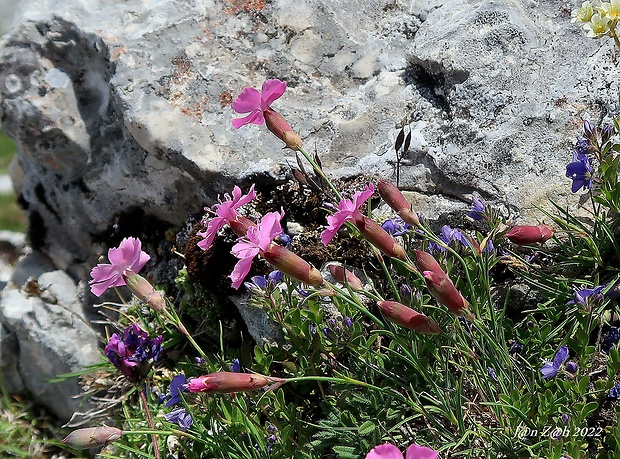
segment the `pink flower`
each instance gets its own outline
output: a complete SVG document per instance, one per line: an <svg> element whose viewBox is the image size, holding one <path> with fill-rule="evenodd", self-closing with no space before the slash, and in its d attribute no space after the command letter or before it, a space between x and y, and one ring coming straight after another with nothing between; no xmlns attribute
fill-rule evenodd
<svg viewBox="0 0 620 459"><path fill-rule="evenodd" d="M233 282L233 287L237 289L240 286L250 270L253 258L260 253L264 253L270 246L274 238L282 232L280 221L284 217L284 212L271 212L264 215L258 225L249 228L245 237L239 240L233 247L231 251L234 256L241 259L235 266L230 276Z"/></svg>
<svg viewBox="0 0 620 459"><path fill-rule="evenodd" d="M374 194L374 186L371 182L364 191L359 191L354 194L353 199L344 199L339 203L337 212L333 215L327 217L328 226L321 234L321 239L324 245L328 245L338 231L346 221L351 221L362 220L364 217L359 208Z"/></svg>
<svg viewBox="0 0 620 459"><path fill-rule="evenodd" d="M235 112L241 114L251 112L246 117L234 119L232 123L236 129L247 124L252 124L261 125L265 122L264 113L269 110L272 103L284 94L287 86L286 82L276 79L271 79L264 82L262 86L262 91L260 92L254 88L247 87L243 89L241 93L233 103L232 107Z"/></svg>
<svg viewBox="0 0 620 459"><path fill-rule="evenodd" d="M237 186L233 188L232 198L226 194L226 200L214 206L215 210L216 216L209 221L207 228L205 232L199 232L198 235L205 238L197 244L202 250L208 250L218 232L227 224L229 224L237 236L241 237L245 236L248 227L255 224L245 217L241 216L237 213L237 209L255 199L254 183L246 195L242 195L241 189Z"/></svg>
<svg viewBox="0 0 620 459"><path fill-rule="evenodd" d="M397 447L391 444L388 443L376 446L367 454L366 459L403 459L403 455ZM427 447L416 445L418 444L413 444L407 449L405 459L438 459L438 452Z"/></svg>
<svg viewBox="0 0 620 459"><path fill-rule="evenodd" d="M234 111L241 114L250 112L247 116L235 119L231 122L236 129L247 124L254 124L261 125L265 123L270 131L280 139L286 143L287 147L297 151L302 146L302 142L300 138L286 121L282 115L272 109L270 106L275 100L282 96L286 89L286 82L276 79L272 79L266 81L262 86L262 93L253 88L246 87L232 105Z"/></svg>
<svg viewBox="0 0 620 459"><path fill-rule="evenodd" d="M271 377L253 373L253 374L229 372L216 372L203 376L190 379L187 384L188 391L195 393L203 392L208 393L227 393L257 390L266 386L270 386L269 389L275 389L286 382L284 379Z"/></svg>
<svg viewBox="0 0 620 459"><path fill-rule="evenodd" d="M150 256L141 250L141 240L131 237L122 240L118 248L112 248L108 250L108 258L112 264L99 264L92 269L90 274L92 278L90 284L92 293L99 297L109 288L113 287L126 285L125 278L134 273L138 273L149 260Z"/></svg>
<svg viewBox="0 0 620 459"><path fill-rule="evenodd" d="M321 234L321 239L324 245L328 244L345 222L349 221L354 223L364 238L370 242L382 252L388 256L405 260L406 254L402 246L396 242L392 236L373 220L363 215L360 210L361 206L370 198L374 192L374 186L371 182L364 191L355 193L352 200L348 199L344 199L339 202L337 212L333 215L327 217L328 226Z"/></svg>

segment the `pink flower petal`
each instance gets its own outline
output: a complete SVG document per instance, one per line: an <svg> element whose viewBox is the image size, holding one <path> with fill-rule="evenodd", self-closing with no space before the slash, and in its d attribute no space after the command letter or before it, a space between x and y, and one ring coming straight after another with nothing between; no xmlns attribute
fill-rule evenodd
<svg viewBox="0 0 620 459"><path fill-rule="evenodd" d="M232 106L234 111L240 114L247 113L256 110L261 110L261 104L263 99L260 92L254 88L247 87L242 90L240 95L233 101Z"/></svg>
<svg viewBox="0 0 620 459"><path fill-rule="evenodd" d="M255 257L259 252L259 248L253 242L243 239L239 239L237 243L232 247L231 252L235 257L242 259ZM255 228L254 226L250 229Z"/></svg>
<svg viewBox="0 0 620 459"><path fill-rule="evenodd" d="M257 226L248 230L248 239L254 239L255 244L263 251L267 249L276 236L282 233L282 229L279 221L283 218L284 213L275 212L271 212L264 215ZM252 236L250 236L250 231L252 231Z"/></svg>
<svg viewBox="0 0 620 459"><path fill-rule="evenodd" d="M397 447L391 444L383 444L375 447L367 454L366 459L403 459L403 455Z"/></svg>
<svg viewBox="0 0 620 459"><path fill-rule="evenodd" d="M220 217L215 217L209 221L206 231L197 233L200 236L205 238L203 240L198 242L197 245L203 250L208 250L212 244L216 236L220 229L224 227L227 222L227 219Z"/></svg>
<svg viewBox="0 0 620 459"><path fill-rule="evenodd" d="M238 260L239 261L235 266L230 276L232 283L233 288L238 289L242 285L243 281L249 272L253 261L253 257L249 257Z"/></svg>
<svg viewBox="0 0 620 459"><path fill-rule="evenodd" d="M239 192L240 198L235 198L235 192L233 189L233 208L236 209L248 203L256 198L256 193L254 189L255 185L253 183L250 189L246 195L241 196L241 191L239 188ZM237 188L239 187L234 187Z"/></svg>
<svg viewBox="0 0 620 459"><path fill-rule="evenodd" d="M353 219L353 214L355 213L345 209L337 211L334 215L327 217L328 226L321 234L321 240L324 245L328 245L338 231L345 222Z"/></svg>
<svg viewBox="0 0 620 459"><path fill-rule="evenodd" d="M264 123L264 119L263 112L259 110L255 110L247 116L242 118L237 118L232 120L233 127L237 129L247 124L252 124L261 125Z"/></svg>
<svg viewBox="0 0 620 459"><path fill-rule="evenodd" d="M438 452L430 448L424 446L420 446L416 444L412 444L406 451L406 459L438 459Z"/></svg>
<svg viewBox="0 0 620 459"><path fill-rule="evenodd" d="M262 99L263 103L262 110L266 110L276 100L283 95L287 87L287 83L278 79L271 79L264 82L262 86Z"/></svg>
<svg viewBox="0 0 620 459"><path fill-rule="evenodd" d="M371 182L364 191L360 192L356 192L353 197L353 201L354 205L357 210L374 194L374 186Z"/></svg>

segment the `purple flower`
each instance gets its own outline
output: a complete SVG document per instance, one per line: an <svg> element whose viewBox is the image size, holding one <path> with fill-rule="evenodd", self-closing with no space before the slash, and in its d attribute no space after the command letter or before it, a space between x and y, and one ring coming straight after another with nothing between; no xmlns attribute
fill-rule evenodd
<svg viewBox="0 0 620 459"><path fill-rule="evenodd" d="M186 378L184 374L179 374L174 377L171 382L169 394L170 398L164 406L167 407L173 406L181 401L181 393L187 391L187 384Z"/></svg>
<svg viewBox="0 0 620 459"><path fill-rule="evenodd" d="M191 426L193 424L193 420L191 416L185 408L177 408L168 413L164 414L164 417L167 422L176 424L179 426L179 430L183 431L187 431Z"/></svg>
<svg viewBox="0 0 620 459"><path fill-rule="evenodd" d="M381 226L386 232L393 236L401 236L406 234L411 225L407 223L399 217L395 217L382 222Z"/></svg>
<svg viewBox="0 0 620 459"><path fill-rule="evenodd" d="M233 363L230 368L230 371L235 373L239 373L241 370L239 359L235 359L234 358Z"/></svg>
<svg viewBox="0 0 620 459"><path fill-rule="evenodd" d="M587 308L598 305L603 301L604 297L602 291L607 287L604 285L600 286L597 286L591 289L586 288L579 290L575 292L573 300L570 301L566 304L580 304Z"/></svg>
<svg viewBox="0 0 620 459"><path fill-rule="evenodd" d="M351 318L347 316L346 315L343 322L346 327L349 328L353 326L353 322Z"/></svg>
<svg viewBox="0 0 620 459"><path fill-rule="evenodd" d="M489 375L493 380L498 381L498 379L495 371L492 367L488 367L487 370Z"/></svg>
<svg viewBox="0 0 620 459"><path fill-rule="evenodd" d="M283 276L282 272L278 270L274 270L266 276L254 276L250 278L252 282L244 282L244 286L251 291L258 291L265 290L271 292L276 285L281 281Z"/></svg>
<svg viewBox="0 0 620 459"><path fill-rule="evenodd" d="M610 389L608 396L610 398L620 398L620 384L616 384L615 386Z"/></svg>
<svg viewBox="0 0 620 459"><path fill-rule="evenodd" d="M509 354L512 355L520 354L523 350L523 346L520 342L516 341L514 341L509 349Z"/></svg>
<svg viewBox="0 0 620 459"><path fill-rule="evenodd" d="M286 247L287 247L291 244L293 240L291 236L283 232L279 235L276 238L277 241Z"/></svg>
<svg viewBox="0 0 620 459"><path fill-rule="evenodd" d="M560 418L563 424L567 424L569 422L570 418L568 414L567 413L563 413Z"/></svg>
<svg viewBox="0 0 620 459"><path fill-rule="evenodd" d="M571 374L576 374L578 370L578 366L575 362L571 361L567 362L565 365L565 370Z"/></svg>
<svg viewBox="0 0 620 459"><path fill-rule="evenodd" d="M592 168L588 156L568 164L566 168L566 177L570 178L574 181L570 190L575 194L580 188L591 189L593 177L592 172Z"/></svg>
<svg viewBox="0 0 620 459"><path fill-rule="evenodd" d="M125 329L122 340L117 333L113 334L105 348L105 353L109 360L129 381L134 383L138 382L145 377L150 368L152 361L157 361L162 350L161 344L163 339L161 335L154 339L149 338L147 333L140 328L135 322Z"/></svg>
<svg viewBox="0 0 620 459"><path fill-rule="evenodd" d="M620 340L620 332L617 327L611 326L604 337L602 342L601 349L605 354L609 354L610 350L617 345Z"/></svg>
<svg viewBox="0 0 620 459"><path fill-rule="evenodd" d="M574 148L573 155L573 161L578 161L582 160L587 157L589 151L590 141L584 137L578 136L577 141Z"/></svg>
<svg viewBox="0 0 620 459"><path fill-rule="evenodd" d="M556 376L562 365L567 359L569 355L569 351L567 346L561 346L556 353L552 362L546 362L540 370L542 374L545 379L551 378Z"/></svg>
<svg viewBox="0 0 620 459"><path fill-rule="evenodd" d="M472 196L472 200L471 209L466 215L474 220L479 221L483 219L486 212L486 206L483 200L475 196Z"/></svg>
<svg viewBox="0 0 620 459"><path fill-rule="evenodd" d="M586 137L591 140L595 137L596 137L597 133L596 127L594 127L590 121L586 120L584 120L584 122L583 126Z"/></svg>

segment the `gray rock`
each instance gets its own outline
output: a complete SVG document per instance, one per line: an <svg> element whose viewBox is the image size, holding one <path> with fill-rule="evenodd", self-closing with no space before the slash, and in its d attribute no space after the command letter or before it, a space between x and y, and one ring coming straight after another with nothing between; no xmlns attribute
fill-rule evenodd
<svg viewBox="0 0 620 459"><path fill-rule="evenodd" d="M68 421L76 411L86 411L91 405L77 397L82 393L76 377L56 383L47 382L59 375L77 371L100 361L101 353L98 347L99 337L85 321L74 281L62 271L52 271L41 274L36 281L31 279L21 291L13 284L9 284L0 294L0 366L7 379L10 389L16 391L26 390L47 407L64 422Z"/></svg>
<svg viewBox="0 0 620 459"><path fill-rule="evenodd" d="M247 302L249 295L236 295L229 297L237 308L253 339L258 343L262 344L267 343L272 344L284 342L284 334L281 327L271 319L265 311L259 308L251 306Z"/></svg>
<svg viewBox="0 0 620 459"><path fill-rule="evenodd" d="M268 77L288 80L290 90L274 105L321 156L326 169L336 177L364 173L395 179L395 157L392 145L399 128L408 124L413 131L413 145L400 164L401 185L407 190L439 199L421 200L419 210L429 215L458 205L464 210L472 192L478 189L484 199L502 202L514 211L545 202L548 196L564 202L570 193L564 170L582 117L599 118L618 109L614 96L619 78L611 42L588 40L563 10L564 2L465 0L410 2L386 0L331 1L279 0L270 2L231 0L184 2L165 0L147 4L138 0L23 0L15 21L15 28L0 44L0 91L5 130L18 142L22 176L18 192L27 204L30 223L40 235L36 245L62 268L93 259L93 241L105 241L121 221L136 220L145 214L176 225L232 187L231 183L261 177L281 180L293 158L264 127L232 128L230 102L245 86L259 86Z"/></svg>

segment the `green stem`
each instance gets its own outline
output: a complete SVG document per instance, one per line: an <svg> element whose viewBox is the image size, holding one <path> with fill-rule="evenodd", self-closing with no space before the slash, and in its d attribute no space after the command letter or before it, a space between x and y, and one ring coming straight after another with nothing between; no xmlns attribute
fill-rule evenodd
<svg viewBox="0 0 620 459"><path fill-rule="evenodd" d="M168 317L170 320L188 340L190 343L203 359L207 360L207 356L190 334L182 322L173 306L170 304L168 304L168 308L166 309Z"/></svg>
<svg viewBox="0 0 620 459"><path fill-rule="evenodd" d="M153 419L148 405L148 402L144 387L139 390L141 400L146 414L147 419L150 429L155 430ZM154 450L154 454L157 459L161 459L161 455L158 444L157 439L157 434L151 434Z"/></svg>
<svg viewBox="0 0 620 459"><path fill-rule="evenodd" d="M312 157L312 156L305 151L301 146L298 149L306 159L312 166L314 170L328 185L338 200L339 202L343 199L340 193L331 180L325 174L320 167Z"/></svg>

